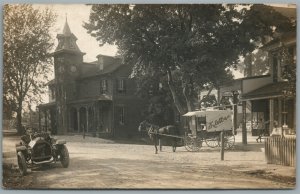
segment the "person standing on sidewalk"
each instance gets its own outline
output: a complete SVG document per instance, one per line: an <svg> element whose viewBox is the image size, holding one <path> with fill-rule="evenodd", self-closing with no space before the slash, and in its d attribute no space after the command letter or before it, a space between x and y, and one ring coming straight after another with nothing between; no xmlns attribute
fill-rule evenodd
<svg viewBox="0 0 300 194"><path fill-rule="evenodd" d="M261 117L258 122L258 123L257 127L259 131L259 135L257 139L256 138L257 143L259 139L261 143L262 136L264 135L265 128L264 130L265 125L264 127L263 123L263 119Z"/></svg>

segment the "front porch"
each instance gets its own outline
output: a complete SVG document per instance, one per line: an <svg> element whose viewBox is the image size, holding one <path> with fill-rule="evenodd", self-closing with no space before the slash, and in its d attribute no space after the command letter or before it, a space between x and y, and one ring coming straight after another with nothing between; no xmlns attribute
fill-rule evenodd
<svg viewBox="0 0 300 194"><path fill-rule="evenodd" d="M39 130L50 132L52 134L87 134L85 135L104 137L112 136L113 132L113 104L111 100L106 98L94 98L92 99L86 99L68 102L66 107L66 121L64 129L59 129L57 121L59 120L58 115L59 108L55 102L39 105Z"/></svg>
<svg viewBox="0 0 300 194"><path fill-rule="evenodd" d="M104 136L111 135L113 131L112 128L112 101L93 101L95 102L81 103L83 102L69 104L68 109L68 128L67 133L82 134L84 133L88 135L89 134L93 136Z"/></svg>

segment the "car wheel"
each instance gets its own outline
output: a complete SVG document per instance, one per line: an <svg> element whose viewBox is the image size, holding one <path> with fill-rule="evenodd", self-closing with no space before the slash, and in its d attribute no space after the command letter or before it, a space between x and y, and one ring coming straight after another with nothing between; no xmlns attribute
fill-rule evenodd
<svg viewBox="0 0 300 194"><path fill-rule="evenodd" d="M17 154L18 164L20 174L23 176L27 174L27 166L24 154L22 152L18 152Z"/></svg>
<svg viewBox="0 0 300 194"><path fill-rule="evenodd" d="M63 167L66 168L69 166L69 153L67 148L64 144L61 148L60 153L61 151L60 156L60 160Z"/></svg>

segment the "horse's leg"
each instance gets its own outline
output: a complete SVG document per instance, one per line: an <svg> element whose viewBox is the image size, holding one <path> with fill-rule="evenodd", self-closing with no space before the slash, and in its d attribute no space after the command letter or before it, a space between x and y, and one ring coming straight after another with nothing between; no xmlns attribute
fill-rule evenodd
<svg viewBox="0 0 300 194"><path fill-rule="evenodd" d="M162 140L160 136L159 141L160 152L161 150L162 152Z"/></svg>
<svg viewBox="0 0 300 194"><path fill-rule="evenodd" d="M154 135L154 142L155 150L155 154L159 153L158 152L157 143L157 137L158 136Z"/></svg>
<svg viewBox="0 0 300 194"><path fill-rule="evenodd" d="M177 139L175 138L173 138L173 143L172 148L174 153L176 151L177 141L176 143Z"/></svg>

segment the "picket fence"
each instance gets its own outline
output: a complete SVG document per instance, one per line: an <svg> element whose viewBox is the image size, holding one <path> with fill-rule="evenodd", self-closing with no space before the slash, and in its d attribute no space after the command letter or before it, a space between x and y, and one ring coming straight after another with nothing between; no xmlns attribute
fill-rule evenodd
<svg viewBox="0 0 300 194"><path fill-rule="evenodd" d="M294 136L287 137L275 136L270 136L272 137L267 137L265 141L265 152L266 160L268 164L275 164L289 166L295 166L296 164L296 137Z"/></svg>

